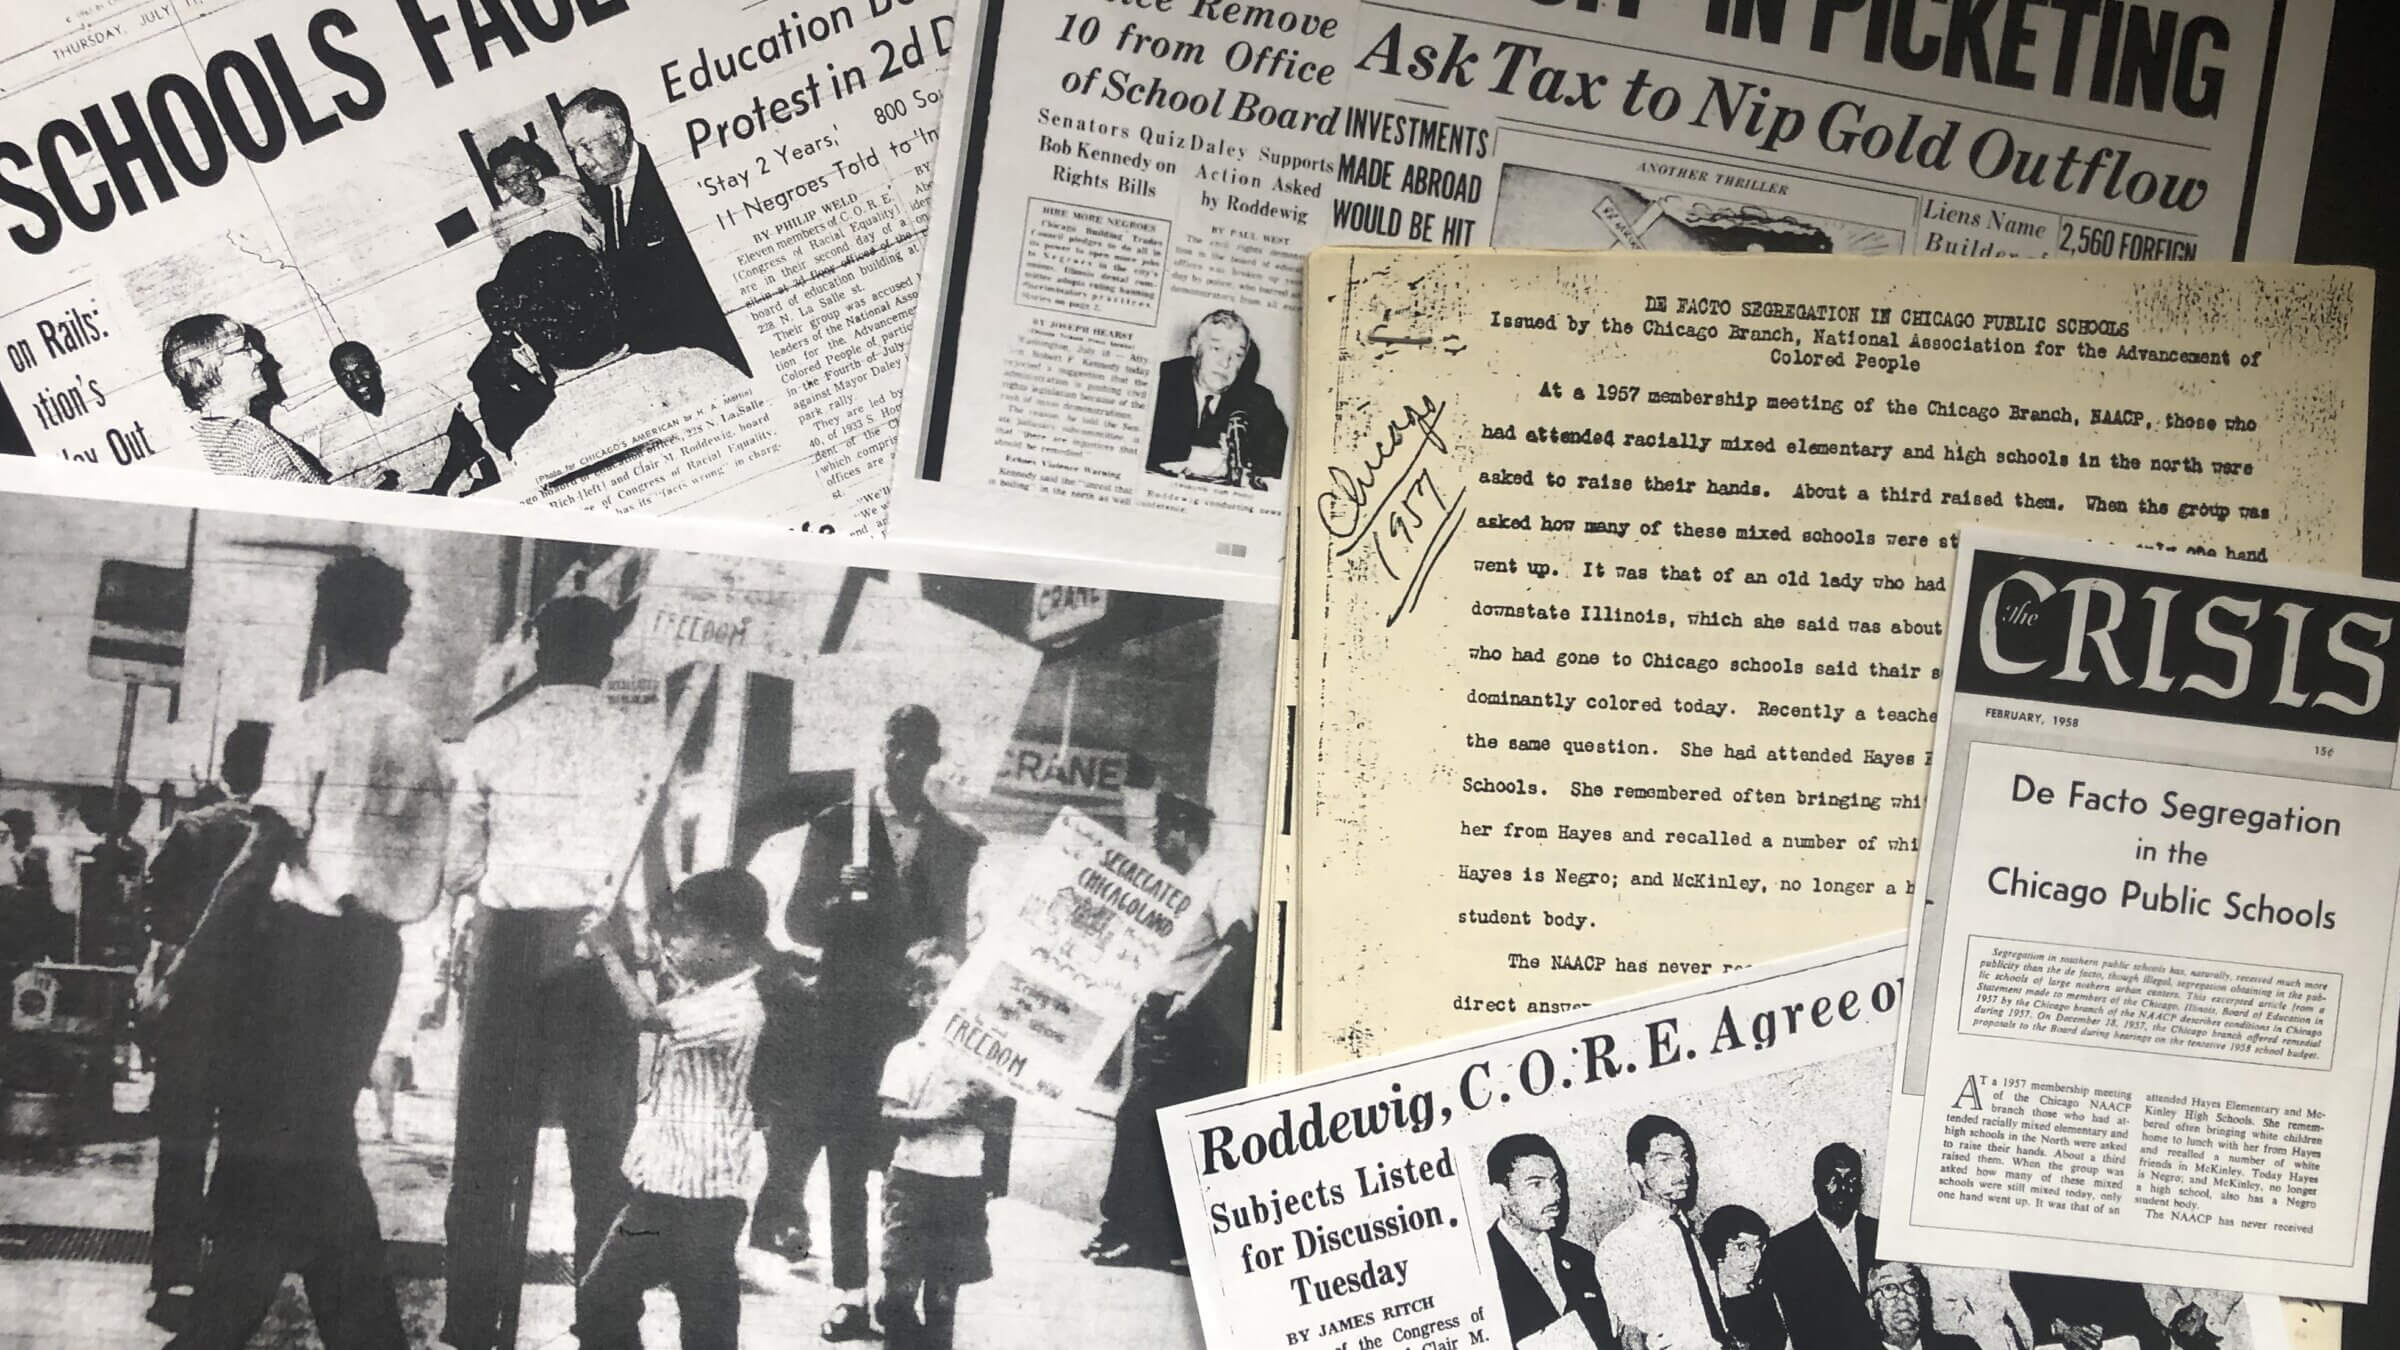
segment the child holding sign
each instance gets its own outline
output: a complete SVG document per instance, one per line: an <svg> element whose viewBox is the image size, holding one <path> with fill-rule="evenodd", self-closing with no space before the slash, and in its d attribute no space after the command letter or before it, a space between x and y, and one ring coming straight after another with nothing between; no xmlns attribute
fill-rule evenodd
<svg viewBox="0 0 2400 1350"><path fill-rule="evenodd" d="M998 1190L990 1160L1010 1125L1012 1104L984 1082L961 1071L928 1026L890 1051L880 1085L883 1118L898 1135L883 1192L883 1270L886 1288L876 1307L890 1350L951 1350L959 1287L992 1276L986 1202ZM914 974L910 1003L921 1015L936 1005L959 965L930 939L913 944L907 955ZM917 1308L920 1288L924 1299L921 1320Z"/></svg>

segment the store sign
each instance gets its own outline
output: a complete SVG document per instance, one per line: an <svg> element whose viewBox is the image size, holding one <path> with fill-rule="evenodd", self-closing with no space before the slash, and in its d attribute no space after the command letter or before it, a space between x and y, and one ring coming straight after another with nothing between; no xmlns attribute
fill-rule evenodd
<svg viewBox="0 0 2400 1350"><path fill-rule="evenodd" d="M96 679L173 687L181 683L191 597L191 574L184 569L108 558L102 562L87 663L88 672Z"/></svg>
<svg viewBox="0 0 2400 1350"><path fill-rule="evenodd" d="M1085 802L1114 802L1122 798L1129 761L1124 751L1019 740L1010 743L995 783L995 790L1016 795Z"/></svg>
<svg viewBox="0 0 2400 1350"><path fill-rule="evenodd" d="M1025 629L1026 640L1038 644L1049 644L1063 641L1095 623L1106 615L1110 592L1101 588L1061 585L1036 585L1031 588L1031 606Z"/></svg>

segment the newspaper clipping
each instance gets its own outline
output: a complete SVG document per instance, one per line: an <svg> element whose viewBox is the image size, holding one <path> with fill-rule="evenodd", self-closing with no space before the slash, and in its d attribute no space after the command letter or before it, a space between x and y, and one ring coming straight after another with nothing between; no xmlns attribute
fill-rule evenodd
<svg viewBox="0 0 2400 1350"><path fill-rule="evenodd" d="M0 1345L38 1347L408 1346L695 1345L882 1338L919 1347L1198 1346L1152 1110L1240 1082L1273 612L1267 604L1166 593L1156 572L1116 567L1105 589L1018 561L754 531L759 557L694 554L727 531L479 503L435 503L171 474L116 475L136 501L70 497L92 474L32 463L0 495L11 711L0 725L0 977L11 1011L0 1031ZM1065 830L1149 873L1143 896L1214 895L1149 942L1169 958L1121 968L1103 997L1054 981L1044 1011L1086 1031L1085 1073L1049 1092L990 1087L926 1018L962 968L1025 948L1016 882L1045 866Z"/></svg>
<svg viewBox="0 0 2400 1350"><path fill-rule="evenodd" d="M1725 0L1712 4L1523 0L1156 0L1104 6L1073 0L965 0L944 111L944 154L895 500L896 535L1257 571L1273 569L1299 384L1300 259L1321 243L2142 260L2289 259L2305 173L2330 4L2207 0L2161 6L1936 5L1927 0Z"/></svg>
<svg viewBox="0 0 2400 1350"><path fill-rule="evenodd" d="M2282 1347L2275 1300L2186 1287L1935 1266L1889 1258L1867 1203L1884 1168L1884 1082L1898 1025L1904 953L1896 935L1412 1051L1180 1108L1162 1116L1205 1326L1213 1344L1343 1350L1566 1350L1781 1350L2019 1350L2066 1345L2130 1350Z"/></svg>
<svg viewBox="0 0 2400 1350"><path fill-rule="evenodd" d="M611 0L505 5L453 0L269 0L196 4L36 2L12 6L0 80L0 374L10 415L0 437L37 456L111 465L168 464L262 477L455 497L473 493L597 509L773 520L814 532L878 531L932 182L933 146L951 25L947 0L824 0L768 7Z"/></svg>
<svg viewBox="0 0 2400 1350"><path fill-rule="evenodd" d="M1970 531L1961 539L1941 721L1924 841L1886 1204L1892 1251L1929 1260L1976 1261L2000 1252L2031 1268L2138 1280L2167 1274L2315 1298L2363 1300L2393 1067L2395 887L2400 887L2400 795L2392 789L2400 710L2384 674L2400 589L2348 578Z"/></svg>

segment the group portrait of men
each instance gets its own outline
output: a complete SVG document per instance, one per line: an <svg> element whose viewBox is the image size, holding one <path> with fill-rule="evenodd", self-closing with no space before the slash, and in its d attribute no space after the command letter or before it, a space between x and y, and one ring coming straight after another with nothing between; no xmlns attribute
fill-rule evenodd
<svg viewBox="0 0 2400 1350"><path fill-rule="evenodd" d="M1961 1272L1878 1258L1876 1217L1862 1212L1864 1159L1850 1143L1830 1142L1815 1153L1809 1180L1814 1209L1778 1232L1751 1207L1730 1202L1702 1211L1700 1160L1690 1133L1672 1117L1653 1113L1634 1119L1624 1137L1624 1191L1611 1191L1608 1207L1630 1206L1590 1247L1567 1237L1573 1189L1559 1151L1542 1135L1522 1132L1498 1140L1485 1154L1485 1177L1496 1218L1487 1231L1490 1265L1512 1344L1526 1350L2025 1350L2057 1346L2069 1350L2218 1350L2233 1320L2234 1296L2170 1290L2163 1308L2139 1285L2023 1273ZM1938 1311L1933 1291L1938 1278L1948 1295Z"/></svg>
<svg viewBox="0 0 2400 1350"><path fill-rule="evenodd" d="M325 358L332 389L288 410L282 364L257 325L271 316L197 313L175 320L161 338L161 368L189 412L194 440L215 472L298 482L331 483L443 496L471 495L518 471L549 479L570 471L622 436L685 408L705 410L748 387L749 365L623 98L610 89L589 87L556 107L555 130L566 164L528 127L481 149L481 170L494 204L483 231L499 254L498 266L473 296L485 339L460 379L392 380L392 358L352 336L335 342Z"/></svg>

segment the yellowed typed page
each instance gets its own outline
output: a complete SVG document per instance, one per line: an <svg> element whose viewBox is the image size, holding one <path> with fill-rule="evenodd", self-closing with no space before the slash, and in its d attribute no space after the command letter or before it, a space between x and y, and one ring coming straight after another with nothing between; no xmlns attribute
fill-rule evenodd
<svg viewBox="0 0 2400 1350"><path fill-rule="evenodd" d="M1307 268L1306 411L1293 510L1300 641L1299 852L1289 924L1297 969L1286 999L1299 1067L1309 1068L1906 925L1958 526L1963 522L2346 570L2359 565L2371 277L2365 271L2271 267L1323 249ZM2141 681L2146 618L2094 604L2088 678Z"/></svg>

